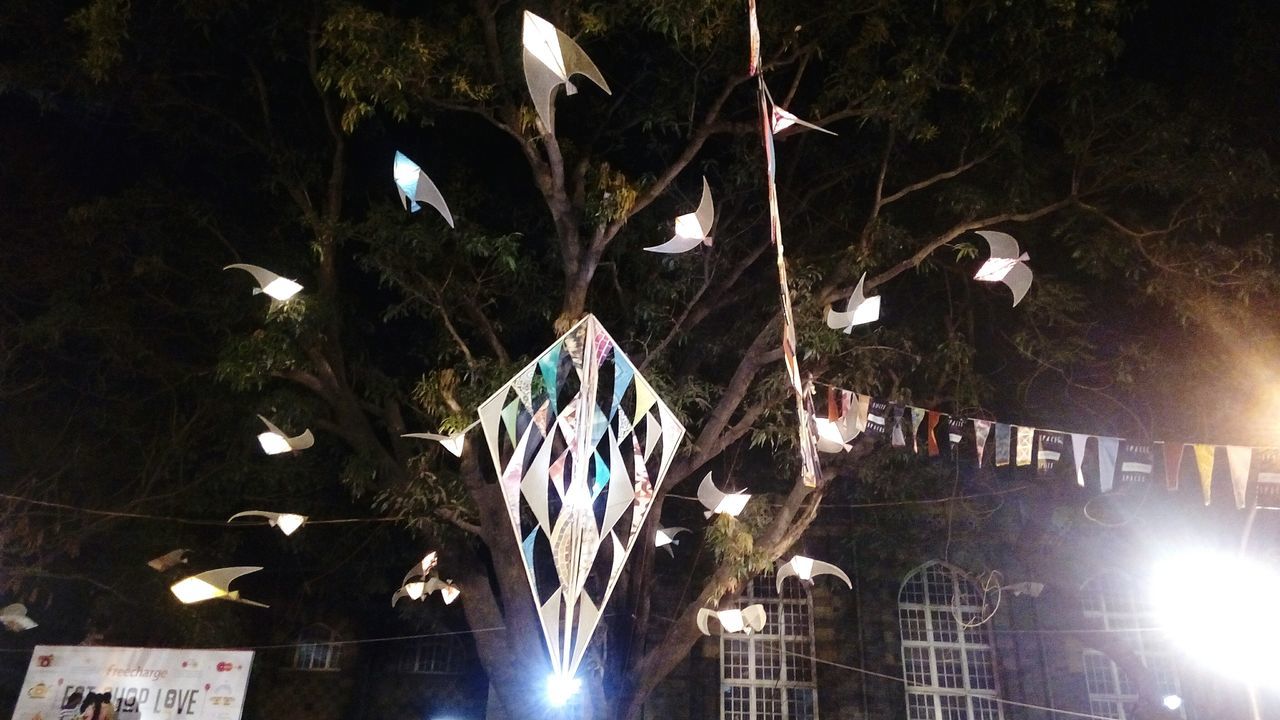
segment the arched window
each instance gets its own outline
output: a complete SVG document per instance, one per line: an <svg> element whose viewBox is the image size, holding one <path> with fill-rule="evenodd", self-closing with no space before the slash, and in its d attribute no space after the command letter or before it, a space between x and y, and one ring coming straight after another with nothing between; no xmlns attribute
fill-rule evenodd
<svg viewBox="0 0 1280 720"><path fill-rule="evenodd" d="M724 633L720 637L721 674L722 678L721 720L814 720L818 718L813 647L812 603L807 590L800 582L786 581L781 598L777 593L775 574L765 573L754 580L738 602L738 608L758 603L764 606L768 621L762 632L749 635Z"/></svg>
<svg viewBox="0 0 1280 720"><path fill-rule="evenodd" d="M318 671L339 670L342 645L337 643L340 639L335 631L321 623L305 628L298 636L298 644L295 650L292 667L297 670Z"/></svg>
<svg viewBox="0 0 1280 720"><path fill-rule="evenodd" d="M1150 630L1156 623L1152 610L1141 593L1134 592L1134 582L1119 573L1107 572L1094 577L1081 588L1082 609L1085 617L1096 621L1101 630L1130 631L1118 633L1153 675L1158 691L1163 695L1180 695L1179 682L1172 654L1168 652L1160 635ZM1122 720L1132 718L1138 696L1136 687L1120 667L1105 654L1091 649L1085 649L1083 661L1092 714Z"/></svg>
<svg viewBox="0 0 1280 720"><path fill-rule="evenodd" d="M909 574L898 593L904 679L906 686L907 716L909 720L1002 720L995 656L988 624L980 621L985 619L982 594L978 587L962 573L940 561L930 561Z"/></svg>

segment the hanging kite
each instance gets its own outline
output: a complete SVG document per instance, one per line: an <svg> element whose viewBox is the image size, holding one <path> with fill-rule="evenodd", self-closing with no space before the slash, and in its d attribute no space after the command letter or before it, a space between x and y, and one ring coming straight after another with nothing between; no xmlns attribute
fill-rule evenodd
<svg viewBox="0 0 1280 720"><path fill-rule="evenodd" d="M714 205L709 187L705 177L702 178L702 197L695 212L678 216L675 221L675 235L667 242L659 245L644 248L646 251L671 254L687 252L701 244L711 246L712 242L710 234L714 221Z"/></svg>
<svg viewBox="0 0 1280 720"><path fill-rule="evenodd" d="M571 684L606 605L686 430L595 318L588 314L479 407L480 421L522 557L548 649L557 687Z"/></svg>
<svg viewBox="0 0 1280 720"><path fill-rule="evenodd" d="M836 312L828 305L826 315L826 324L833 329L842 329L844 333L850 334L854 326L873 322L879 318L880 308L880 296L866 297L863 290L866 277L864 273L850 296L846 310L842 312Z"/></svg>
<svg viewBox="0 0 1280 720"><path fill-rule="evenodd" d="M1016 306L1026 294L1031 284L1033 276L1032 272L1025 263L1029 260L1028 254L1021 251L1016 239L1006 233L994 231L977 231L988 243L990 250L990 257L980 268L973 279L989 282L1002 282L1008 286L1013 294L1013 305Z"/></svg>
<svg viewBox="0 0 1280 720"><path fill-rule="evenodd" d="M440 191L431 179L422 171L420 167L401 152L396 151L393 164L393 176L403 206L411 213L418 212L421 208L419 201L425 202L435 208L442 216L450 227L454 228L454 219Z"/></svg>
<svg viewBox="0 0 1280 720"><path fill-rule="evenodd" d="M555 134L555 116L554 95L559 86L564 85L566 95L574 95L578 91L569 78L577 73L588 78L608 94L612 92L598 69L587 54L567 35L542 18L525 10L523 24L523 67L529 91L534 103L536 112L548 134Z"/></svg>

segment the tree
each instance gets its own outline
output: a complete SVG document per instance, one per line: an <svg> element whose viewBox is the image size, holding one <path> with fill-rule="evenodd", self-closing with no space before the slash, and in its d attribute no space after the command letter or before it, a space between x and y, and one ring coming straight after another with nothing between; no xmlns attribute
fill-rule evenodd
<svg viewBox="0 0 1280 720"><path fill-rule="evenodd" d="M870 446L829 461L816 491L795 479L794 427L779 366L778 319L742 2L723 0L551 4L533 9L578 38L610 80L612 97L588 88L560 103L557 134L544 133L534 119L519 67L519 9L493 0L439 3L426 10L321 2L272 9L215 1L172 5L95 0L66 7L90 84L70 90L174 159L157 172L207 208L194 240L204 249L309 268L306 299L270 311L261 327L241 321L222 347L217 376L254 409L277 409L286 423L315 425L345 463L340 478L354 494L442 543L444 560L473 573L460 577L469 624L508 630L476 637L478 652L505 707L523 709L529 683L540 683L544 656L520 560L474 442L456 469L448 459L400 438L405 431L466 426L472 407L588 309L600 317L694 432L667 479L668 490L711 467L777 502L743 523L719 518L706 535L715 562L692 569L700 583L661 638L650 637L652 548L638 546L608 629L611 650L590 678L597 714L630 719L700 637L692 618L778 559L809 528L832 481L851 482ZM841 133L839 139L798 132L780 140L779 183L804 370L822 381L961 409L1013 399L993 370L1031 379L1057 372L1055 387L1081 387L1084 372L1125 379L1094 388L1123 399L1143 379L1142 344L1123 324L1157 302L1209 285L1258 301L1274 288L1263 240L1245 234L1206 244L1201 233L1236 222L1238 210L1275 189L1263 156L1238 151L1221 126L1167 113L1161 92L1109 74L1131 8L1052 2L832 2L761 6L766 78L780 104ZM1013 230L1035 258L1037 288L1016 311L1007 309L1007 296L972 283L973 229ZM460 220L454 233L431 217L405 217L386 176L393 144L425 162ZM697 175L708 176L719 200L715 248L665 260L639 251L696 202ZM824 327L822 308L843 299L864 270L867 288L885 295L885 321L850 340ZM32 94L43 66L12 81ZM1117 307L1115 323L1094 326L1098 309ZM1258 259L1259 271L1235 263L1242 249Z"/></svg>

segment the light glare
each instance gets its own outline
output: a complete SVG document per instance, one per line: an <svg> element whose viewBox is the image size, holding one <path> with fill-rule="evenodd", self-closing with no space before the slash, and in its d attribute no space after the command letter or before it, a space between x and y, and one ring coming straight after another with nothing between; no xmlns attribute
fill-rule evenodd
<svg viewBox="0 0 1280 720"><path fill-rule="evenodd" d="M1182 700L1180 696L1171 694L1172 695L1167 695L1162 699L1162 703L1165 708L1171 711L1177 711L1182 705Z"/></svg>
<svg viewBox="0 0 1280 720"><path fill-rule="evenodd" d="M300 527L306 520L305 516L291 513L281 513L277 518L276 525L286 536L290 535Z"/></svg>
<svg viewBox="0 0 1280 720"><path fill-rule="evenodd" d="M259 442L264 452L269 455L285 454L293 450L285 437L279 434L272 432L264 432L257 436Z"/></svg>
<svg viewBox="0 0 1280 720"><path fill-rule="evenodd" d="M548 677L547 688L548 700L555 707L560 707L566 704L580 689L581 681L575 677L558 674L553 674Z"/></svg>
<svg viewBox="0 0 1280 720"><path fill-rule="evenodd" d="M291 298L302 290L302 286L294 281L282 277L278 277L262 288L262 292L275 299L281 301L285 301Z"/></svg>
<svg viewBox="0 0 1280 720"><path fill-rule="evenodd" d="M188 577L172 585L170 590L183 604L191 604L219 597L226 593L222 590L196 577Z"/></svg>

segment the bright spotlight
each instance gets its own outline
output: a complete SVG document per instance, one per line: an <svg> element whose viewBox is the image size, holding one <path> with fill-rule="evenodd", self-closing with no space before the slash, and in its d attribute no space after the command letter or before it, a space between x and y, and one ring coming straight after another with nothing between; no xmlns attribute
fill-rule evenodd
<svg viewBox="0 0 1280 720"><path fill-rule="evenodd" d="M560 707L564 705L580 690L581 682L578 678L559 674L552 674L547 681L547 691L549 703L555 707Z"/></svg>
<svg viewBox="0 0 1280 720"><path fill-rule="evenodd" d="M1182 705L1182 700L1180 696L1172 694L1164 696L1162 703L1165 708L1171 711L1177 711Z"/></svg>
<svg viewBox="0 0 1280 720"><path fill-rule="evenodd" d="M1197 661L1217 671L1246 682L1275 685L1280 677L1280 658L1275 651L1280 645L1280 625L1273 616L1275 599L1280 596L1280 575L1271 567L1229 554L1195 551L1166 559L1154 568L1152 600L1158 622L1176 644Z"/></svg>

